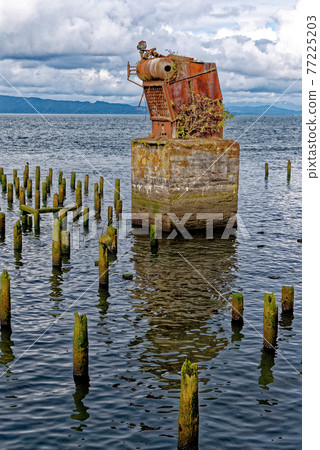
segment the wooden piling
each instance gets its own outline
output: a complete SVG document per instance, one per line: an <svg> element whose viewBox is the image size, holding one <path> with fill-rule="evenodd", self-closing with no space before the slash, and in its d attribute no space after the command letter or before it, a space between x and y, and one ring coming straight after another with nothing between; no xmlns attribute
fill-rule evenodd
<svg viewBox="0 0 320 450"><path fill-rule="evenodd" d="M70 187L73 191L75 189L76 175L76 173L75 172L71 172L71 176Z"/></svg>
<svg viewBox="0 0 320 450"><path fill-rule="evenodd" d="M236 293L232 295L232 321L243 323L243 295L239 293Z"/></svg>
<svg viewBox="0 0 320 450"><path fill-rule="evenodd" d="M116 253L117 251L117 228L110 226L107 227L106 236L106 241L108 249L111 253Z"/></svg>
<svg viewBox="0 0 320 450"><path fill-rule="evenodd" d="M53 169L51 168L49 168L49 173L50 183L52 186L53 178Z"/></svg>
<svg viewBox="0 0 320 450"><path fill-rule="evenodd" d="M19 195L20 207L22 206L20 205L25 205L25 191L24 187L21 186L19 190Z"/></svg>
<svg viewBox="0 0 320 450"><path fill-rule="evenodd" d="M46 178L47 190L47 194L51 195L50 194L51 190L51 185L50 178L48 175Z"/></svg>
<svg viewBox="0 0 320 450"><path fill-rule="evenodd" d="M28 179L27 182L27 196L28 198L32 198L32 179Z"/></svg>
<svg viewBox="0 0 320 450"><path fill-rule="evenodd" d="M20 253L21 253L22 249L22 230L20 221L18 220L14 226L14 250Z"/></svg>
<svg viewBox="0 0 320 450"><path fill-rule="evenodd" d="M36 210L40 209L40 190L36 190L35 193L35 208Z"/></svg>
<svg viewBox="0 0 320 450"><path fill-rule="evenodd" d="M119 217L122 212L122 200L118 200L116 206L116 216L118 220L119 218Z"/></svg>
<svg viewBox="0 0 320 450"><path fill-rule="evenodd" d="M20 179L21 178L17 177L15 179L15 188L16 196L19 196L20 183Z"/></svg>
<svg viewBox="0 0 320 450"><path fill-rule="evenodd" d="M287 167L287 181L290 181L291 177L291 162L292 161L288 160Z"/></svg>
<svg viewBox="0 0 320 450"><path fill-rule="evenodd" d="M282 286L282 296L281 300L282 308L282 312L291 312L293 311L294 303L294 287L292 286Z"/></svg>
<svg viewBox="0 0 320 450"><path fill-rule="evenodd" d="M35 179L35 190L40 190L40 166L36 166Z"/></svg>
<svg viewBox="0 0 320 450"><path fill-rule="evenodd" d="M73 345L73 374L74 378L79 379L88 379L88 346L89 348L88 339L87 322L87 318L84 314L79 316L77 312L75 312L74 332Z"/></svg>
<svg viewBox="0 0 320 450"><path fill-rule="evenodd" d="M15 169L13 169L13 184L15 184L15 180L17 177L17 170Z"/></svg>
<svg viewBox="0 0 320 450"><path fill-rule="evenodd" d="M103 197L104 185L104 179L101 175L100 177L100 196Z"/></svg>
<svg viewBox="0 0 320 450"><path fill-rule="evenodd" d="M64 177L62 180L62 183L61 183L63 187L63 195L65 199L66 196L66 180Z"/></svg>
<svg viewBox="0 0 320 450"><path fill-rule="evenodd" d="M52 251L52 265L55 267L61 267L61 240L60 223L58 219L55 219L53 224L53 228Z"/></svg>
<svg viewBox="0 0 320 450"><path fill-rule="evenodd" d="M106 236L102 236L99 240L99 285L107 287L108 285L108 280L109 276L108 269L108 243L107 238Z"/></svg>
<svg viewBox="0 0 320 450"><path fill-rule="evenodd" d="M59 206L59 196L56 192L53 197L53 207L56 208Z"/></svg>
<svg viewBox="0 0 320 450"><path fill-rule="evenodd" d="M0 169L0 182L2 185L2 176L4 172L4 170L1 166Z"/></svg>
<svg viewBox="0 0 320 450"><path fill-rule="evenodd" d="M5 213L0 213L0 239L4 239L5 237Z"/></svg>
<svg viewBox="0 0 320 450"><path fill-rule="evenodd" d="M42 201L45 205L47 201L47 186L46 182L42 182Z"/></svg>
<svg viewBox="0 0 320 450"><path fill-rule="evenodd" d="M108 226L111 226L113 221L113 208L112 206L108 206Z"/></svg>
<svg viewBox="0 0 320 450"><path fill-rule="evenodd" d="M84 192L87 196L89 189L89 175L87 174L85 175L84 184Z"/></svg>
<svg viewBox="0 0 320 450"><path fill-rule="evenodd" d="M40 231L40 213L37 211L35 211L34 216L34 231L35 233L39 233ZM39 192L38 190L37 192Z"/></svg>
<svg viewBox="0 0 320 450"><path fill-rule="evenodd" d="M156 236L157 232L156 230L156 226L155 224L151 224L150 227L150 242L151 250L153 251L157 251L158 247L158 240Z"/></svg>
<svg viewBox="0 0 320 450"><path fill-rule="evenodd" d="M66 230L62 230L61 233L61 251L63 255L70 256L70 232Z"/></svg>
<svg viewBox="0 0 320 450"><path fill-rule="evenodd" d="M97 190L94 195L94 201L95 211L95 215L96 219L98 219L100 218L101 210L101 203L100 194Z"/></svg>
<svg viewBox="0 0 320 450"><path fill-rule="evenodd" d="M29 177L29 164L26 164L25 167L24 173L26 173L28 179Z"/></svg>
<svg viewBox="0 0 320 450"><path fill-rule="evenodd" d="M23 173L23 185L25 189L27 188L28 174L26 171Z"/></svg>
<svg viewBox="0 0 320 450"><path fill-rule="evenodd" d="M7 179L6 174L3 174L2 177L2 190L3 192L7 192Z"/></svg>
<svg viewBox="0 0 320 450"><path fill-rule="evenodd" d="M59 191L58 204L59 206L63 206L64 198L64 187L62 183L59 186Z"/></svg>
<svg viewBox="0 0 320 450"><path fill-rule="evenodd" d="M7 198L8 203L10 206L13 202L13 184L9 183L7 187L8 187Z"/></svg>
<svg viewBox="0 0 320 450"><path fill-rule="evenodd" d="M198 369L197 364L191 364L191 361L186 360L183 365L181 371L181 384L180 403L178 424L179 422L178 431L178 449L198 449L199 421L198 392Z"/></svg>
<svg viewBox="0 0 320 450"><path fill-rule="evenodd" d="M278 306L276 305L274 293L270 294L265 294L264 299L264 318L263 322L264 330L264 347L267 349L274 349L276 344L277 335L278 319Z"/></svg>
<svg viewBox="0 0 320 450"><path fill-rule="evenodd" d="M268 167L268 163L265 163L265 179L268 179L269 168Z"/></svg>
<svg viewBox="0 0 320 450"><path fill-rule="evenodd" d="M0 318L1 328L10 327L11 315L11 304L10 281L10 277L7 271L8 270L4 270L0 278Z"/></svg>
<svg viewBox="0 0 320 450"><path fill-rule="evenodd" d="M85 230L88 230L89 228L89 208L85 207L87 208L84 208L83 213L83 226Z"/></svg>
<svg viewBox="0 0 320 450"><path fill-rule="evenodd" d="M62 171L59 172L58 181L58 185L60 185L62 183L63 173Z"/></svg>
<svg viewBox="0 0 320 450"><path fill-rule="evenodd" d="M21 220L22 230L25 232L27 229L27 215L23 215L21 216Z"/></svg>
<svg viewBox="0 0 320 450"><path fill-rule="evenodd" d="M117 201L120 200L120 179L116 179L115 183L114 200L114 207L116 208Z"/></svg>
<svg viewBox="0 0 320 450"><path fill-rule="evenodd" d="M76 205L77 203L78 207L81 207L82 205L82 194L81 189L82 188L78 187L76 189Z"/></svg>

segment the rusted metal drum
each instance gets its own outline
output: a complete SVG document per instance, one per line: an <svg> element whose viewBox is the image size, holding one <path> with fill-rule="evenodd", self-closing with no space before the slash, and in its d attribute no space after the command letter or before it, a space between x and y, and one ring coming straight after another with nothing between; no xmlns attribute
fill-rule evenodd
<svg viewBox="0 0 320 450"><path fill-rule="evenodd" d="M170 57L160 57L162 58L143 59L138 63L136 68L137 74L140 79L144 81L159 80L169 80L176 76L177 72L173 59Z"/></svg>

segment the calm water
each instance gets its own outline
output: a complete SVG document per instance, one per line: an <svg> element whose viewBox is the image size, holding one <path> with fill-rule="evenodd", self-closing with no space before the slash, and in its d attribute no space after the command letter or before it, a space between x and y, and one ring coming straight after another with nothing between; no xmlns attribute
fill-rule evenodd
<svg viewBox="0 0 320 450"><path fill-rule="evenodd" d="M7 232L5 241L0 243L0 269L10 271L12 291L12 335L1 332L0 353L1 448L12 449L58 448L159 449L176 449L180 381L179 370L186 357L199 364L200 449L297 449L301 447L301 378L298 373L301 369L301 244L296 241L301 235L301 178L300 117L264 117L254 124L256 117L237 117L226 127L225 137L237 139L241 146L239 201L239 218L246 228L234 238L221 239L221 232L211 241L197 235L193 240L162 240L158 255L151 255L147 238L130 234L119 242L118 257L111 265L109 295L98 290L98 235L105 231L107 206L112 205L114 180L121 177L124 212L130 212L130 139L148 135L150 124L143 116L46 116L48 123L38 116L4 116L0 117L0 164L12 181L12 170L16 168L21 179L25 162L29 162L32 178L37 164L41 166L43 178L51 166L54 171L54 186L51 192L57 192L58 171L62 169L67 179L67 203L74 204L74 193L70 191L70 172L76 170L78 179L83 180L86 173L90 174L90 193L82 202L93 208L93 184L99 180L99 171L106 178L101 222L91 221L91 232L85 235L81 223L69 223L73 241L72 257L64 262L62 271L53 271L51 265L51 237L52 215L42 216L40 237L26 231L23 236L23 250L21 258L13 253L12 228L19 214L17 199L8 211L6 197L0 191L0 207L7 215ZM262 321L264 292L274 292L279 303L282 285L293 285L295 289L295 317L280 317L278 347L274 358L262 351ZM90 386L75 386L72 374L72 343L74 311L87 314L90 344ZM238 291L244 293L246 321L242 329L231 328L230 293ZM292 176L290 184L286 179L287 159L292 160ZM269 162L269 181L264 180L264 162ZM133 281L123 281L122 274L128 272L134 275ZM179 254L183 255L197 270L192 268ZM52 204L52 193L47 204Z"/></svg>

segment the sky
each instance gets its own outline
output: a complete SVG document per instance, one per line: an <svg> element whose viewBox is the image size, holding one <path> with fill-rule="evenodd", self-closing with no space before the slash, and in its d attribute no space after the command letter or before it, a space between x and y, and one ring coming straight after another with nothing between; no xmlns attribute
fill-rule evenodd
<svg viewBox="0 0 320 450"><path fill-rule="evenodd" d="M223 96L226 103L251 104L269 104L281 96L281 103L288 102L299 105L301 101L301 80L295 81L301 76L301 52L300 21L303 14L303 0L228 0L157 0L52 0L48 2L41 0L0 0L0 94L30 96L53 99L119 102L137 105L141 95L141 88L127 81L126 65L128 61L133 65L140 59L136 47L139 40L146 40L149 48L156 47L160 54L174 53L216 63Z"/></svg>

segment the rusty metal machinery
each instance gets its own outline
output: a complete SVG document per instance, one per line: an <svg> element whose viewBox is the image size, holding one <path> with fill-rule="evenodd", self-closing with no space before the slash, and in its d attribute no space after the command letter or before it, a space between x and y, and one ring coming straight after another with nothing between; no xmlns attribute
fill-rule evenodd
<svg viewBox="0 0 320 450"><path fill-rule="evenodd" d="M136 74L143 83L142 85L152 122L152 134L154 137L165 136L169 138L176 138L176 125L180 107L193 104L195 96L199 96L222 102L222 97L215 63L210 63L196 60L192 58L170 54L166 56L158 54L155 48L147 50L147 46L145 41L140 41L137 47L140 53L141 59L136 66L131 66L128 62L128 80L136 84L130 77L132 74ZM222 127L212 135L222 138Z"/></svg>

